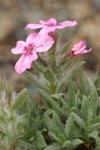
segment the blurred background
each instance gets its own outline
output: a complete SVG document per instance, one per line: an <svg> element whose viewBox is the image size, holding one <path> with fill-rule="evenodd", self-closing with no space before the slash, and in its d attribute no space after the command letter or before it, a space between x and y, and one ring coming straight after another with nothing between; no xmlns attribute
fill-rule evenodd
<svg viewBox="0 0 100 150"><path fill-rule="evenodd" d="M70 40L72 39L76 42L82 39L86 40L87 42L87 48L93 47L92 48L92 52L83 56L77 58L83 60L87 62L84 69L90 75L95 75L98 70L100 71L100 0L46 0L0 0L0 77L5 76L9 82L13 84L13 85L16 90L20 90L26 86L27 84L26 80L24 79L22 75L19 75L15 72L14 67L15 63L19 57L20 56L14 55L11 52L11 47L15 47L17 39L18 40L25 40L26 37L28 33L24 30L25 26L29 23L38 23L39 20L46 20L52 17L56 18L59 22L69 20L75 20L79 23L78 26L72 28L64 29L61 31L59 31L60 35L59 46L60 47L65 44Z"/></svg>

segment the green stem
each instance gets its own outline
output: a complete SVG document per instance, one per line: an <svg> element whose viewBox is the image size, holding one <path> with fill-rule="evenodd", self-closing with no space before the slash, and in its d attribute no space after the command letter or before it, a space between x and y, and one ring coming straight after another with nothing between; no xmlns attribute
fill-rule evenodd
<svg viewBox="0 0 100 150"><path fill-rule="evenodd" d="M56 62L56 50L53 48L52 48L49 53L50 63L50 68L51 68L53 72L56 72L57 65Z"/></svg>

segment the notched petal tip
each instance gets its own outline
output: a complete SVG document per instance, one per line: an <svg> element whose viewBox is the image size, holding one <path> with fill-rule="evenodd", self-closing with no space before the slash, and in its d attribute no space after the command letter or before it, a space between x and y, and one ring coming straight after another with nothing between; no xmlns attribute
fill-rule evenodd
<svg viewBox="0 0 100 150"><path fill-rule="evenodd" d="M85 53L87 53L91 52L92 48L88 49L90 50L84 50L88 52Z"/></svg>
<svg viewBox="0 0 100 150"><path fill-rule="evenodd" d="M78 22L77 21L73 21L74 24L77 25L78 25Z"/></svg>
<svg viewBox="0 0 100 150"><path fill-rule="evenodd" d="M26 69L22 69L17 66L17 62L15 66L15 70L18 74L22 74Z"/></svg>
<svg viewBox="0 0 100 150"><path fill-rule="evenodd" d="M22 54L23 53L23 49L25 45L25 42L23 41L19 41L17 42L15 47L11 49L11 52L14 54Z"/></svg>

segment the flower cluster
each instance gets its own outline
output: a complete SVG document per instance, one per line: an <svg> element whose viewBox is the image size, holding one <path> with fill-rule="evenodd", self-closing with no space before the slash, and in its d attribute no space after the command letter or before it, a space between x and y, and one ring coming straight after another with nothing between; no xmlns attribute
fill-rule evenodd
<svg viewBox="0 0 100 150"><path fill-rule="evenodd" d="M12 48L11 51L14 54L22 54L22 55L17 62L15 66L15 68L16 72L20 74L24 72L26 69L30 69L32 66L32 62L38 59L38 53L40 52L44 52L50 49L53 45L55 41L55 40L50 33L54 32L53 33L55 34L57 29L61 29L76 26L77 24L77 22L75 21L66 21L59 23L53 18L52 18L47 21L40 20L38 24L28 24L25 28L25 30L30 29L41 29L38 33L36 32L32 32L26 39L26 41L18 41L16 45L16 47ZM80 41L80 42L73 46L71 52L66 56L70 57L81 54L87 53L91 51L91 48L90 50L86 50L86 42L84 41Z"/></svg>
<svg viewBox="0 0 100 150"><path fill-rule="evenodd" d="M11 50L13 52L11 53L18 54L22 54L22 55L18 61L15 66L15 71L16 69L17 73L21 74L22 73L27 69L30 69L32 65L32 62L36 60L38 57L37 53L39 52L43 52L48 50L53 44L54 42L53 40L49 35L45 34L41 35L38 33L32 32L34 33L32 33L27 37L26 42L22 41L18 41L16 47Z"/></svg>

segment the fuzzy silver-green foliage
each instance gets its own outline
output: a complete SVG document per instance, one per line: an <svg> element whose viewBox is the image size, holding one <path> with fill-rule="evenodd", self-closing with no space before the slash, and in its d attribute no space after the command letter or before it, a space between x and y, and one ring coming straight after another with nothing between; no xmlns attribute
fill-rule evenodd
<svg viewBox="0 0 100 150"><path fill-rule="evenodd" d="M34 138L31 138L31 136L27 139L28 138L24 139L33 146L35 150L42 150L40 149L49 150L73 150L81 145L85 147L89 144L89 149L98 150L100 143L100 105L99 84L99 80L97 80L93 82L90 78L86 77L85 77L81 72L79 76L80 78L80 87L78 88L77 84L71 79L74 74L79 68L83 63L83 62L75 64L71 69L70 72L65 75L67 76L62 79L64 80L56 79L60 77L53 73L52 74L52 70L44 69L44 76L42 77L44 82L44 86L41 89L39 93L42 101L44 104L44 106L40 106L41 109L38 111L39 106L35 105L33 106L37 108L38 115L37 116L35 111L31 108L33 112L28 117L26 117L31 119L33 118L33 127L35 122L36 124L37 122L36 126L37 128L32 127L32 123L30 129L32 134ZM38 87L36 88L40 88L39 87L33 80L32 84ZM41 134L40 138L37 138L37 133L41 133ZM65 88L67 83L67 89L69 90L64 91L63 92L64 88L65 85ZM30 79L30 74L26 74L28 75L28 79ZM30 117L30 116L35 113L34 117ZM26 135L31 135L28 133L26 133ZM95 143L95 146L93 146L93 143ZM27 128L28 132L29 128ZM31 139L32 141L29 140Z"/></svg>
<svg viewBox="0 0 100 150"><path fill-rule="evenodd" d="M16 94L13 89L10 85L6 83L6 80L4 80L0 79L0 148L4 148L9 149L12 147L16 147L14 146L17 145L17 139L21 137L21 132L23 128L24 119L23 115L20 115L17 111L17 110L21 104L25 99L26 95L26 90L23 90L20 94Z"/></svg>
<svg viewBox="0 0 100 150"><path fill-rule="evenodd" d="M51 81L56 81L54 82L56 89L59 88L60 79L57 83L56 74L53 75L49 69L49 76L53 77L49 81L47 75L48 73L48 68L44 74L45 86L39 86L40 83L36 80L30 79L30 73L26 73L28 78L36 86L42 90L39 90L39 94L44 105L38 105L35 100L33 96L25 89L18 94L15 93L11 87L7 85L5 81L0 80L0 147L2 148L11 149L12 145L17 150L73 150L78 147L83 146L89 145L89 150L93 149L94 150L99 150L100 144L100 103L99 84L99 80L94 81L94 82L90 79L80 74L80 87L78 90L77 84L72 80L70 76L65 79L69 79L65 82L68 83L65 92L62 88L59 93L58 90L51 90ZM48 86L46 91L45 89L47 84ZM95 142L95 146L91 145ZM83 82L83 80L87 81L89 82ZM66 86L66 84L62 84Z"/></svg>
<svg viewBox="0 0 100 150"><path fill-rule="evenodd" d="M33 87L37 88L37 94L35 98L25 89L18 94L15 93L10 86L7 85L5 81L0 80L0 148L5 148L8 150L12 150L12 145L15 150L76 150L82 146L85 148L88 146L88 150L100 150L100 79L98 78L94 81L84 75L80 71L78 75L78 83L73 81L73 77L84 63L83 61L77 63L72 66L72 59L68 59L63 61L58 61L60 55L70 51L66 45L60 54L60 50L57 54L54 49L50 49L49 54L49 62L44 62L41 58L33 65L36 72L35 75L27 71L24 74L24 75ZM43 105L41 105L36 103L38 96Z"/></svg>

